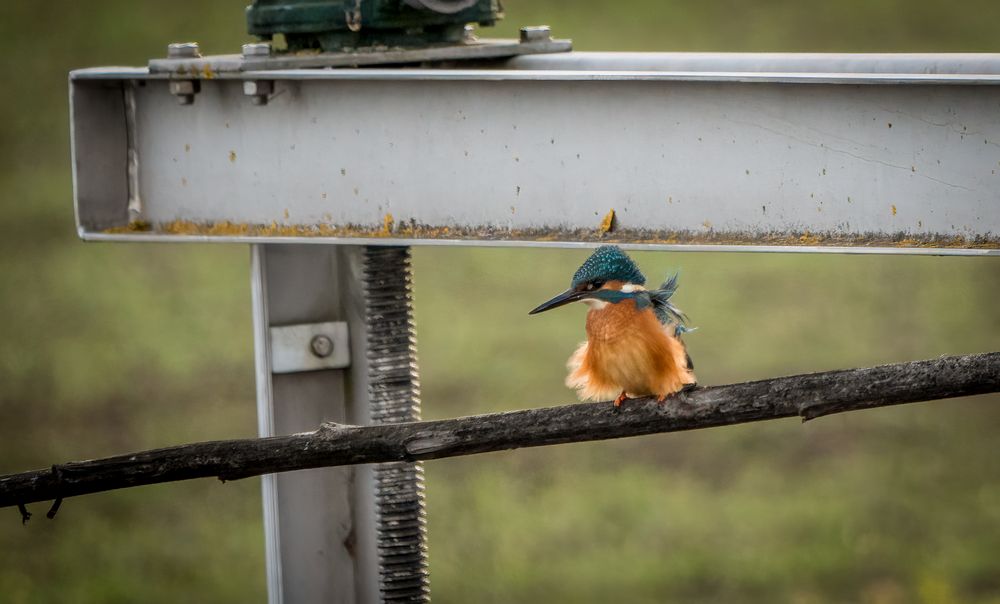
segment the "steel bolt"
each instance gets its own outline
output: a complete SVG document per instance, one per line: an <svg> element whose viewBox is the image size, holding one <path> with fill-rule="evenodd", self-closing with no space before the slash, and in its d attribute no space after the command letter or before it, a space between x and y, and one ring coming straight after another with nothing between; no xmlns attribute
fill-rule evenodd
<svg viewBox="0 0 1000 604"><path fill-rule="evenodd" d="M254 105L266 105L269 97L273 93L274 83L272 80L247 80L243 82L244 94L250 97L251 101Z"/></svg>
<svg viewBox="0 0 1000 604"><path fill-rule="evenodd" d="M189 105L193 103L194 97L200 90L200 82L196 80L171 80L169 83L169 89L170 93L176 96L179 104L184 105Z"/></svg>
<svg viewBox="0 0 1000 604"><path fill-rule="evenodd" d="M532 26L522 27L520 30L520 43L546 42L551 41L551 26L543 25L541 26Z"/></svg>
<svg viewBox="0 0 1000 604"><path fill-rule="evenodd" d="M314 355L320 358L324 358L329 356L332 354L334 345L332 339L325 335L318 335L313 337L310 343L310 348Z"/></svg>
<svg viewBox="0 0 1000 604"><path fill-rule="evenodd" d="M200 57L200 51L199 44L195 42L190 42L188 43L172 43L168 45L168 51L167 56L172 59L193 58Z"/></svg>
<svg viewBox="0 0 1000 604"><path fill-rule="evenodd" d="M268 42L260 42L258 43L250 43L242 45L242 53L244 57L270 57L272 50L271 44Z"/></svg>
<svg viewBox="0 0 1000 604"><path fill-rule="evenodd" d="M463 31L463 41L466 43L475 43L478 39L476 33L475 27L472 25L465 25Z"/></svg>

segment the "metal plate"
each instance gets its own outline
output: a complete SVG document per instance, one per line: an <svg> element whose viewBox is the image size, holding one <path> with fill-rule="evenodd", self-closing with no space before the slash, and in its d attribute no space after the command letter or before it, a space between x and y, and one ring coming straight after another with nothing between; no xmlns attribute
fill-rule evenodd
<svg viewBox="0 0 1000 604"><path fill-rule="evenodd" d="M193 58L162 58L149 60L149 72L167 74L175 77L189 77L211 79L225 73L289 69L363 66L420 63L424 62L496 59L528 54L569 52L573 46L570 40L549 40L522 42L512 39L486 39L459 45L441 46L411 49L399 48L374 48L335 53L298 53L259 57L246 57L237 54L208 56Z"/></svg>
<svg viewBox="0 0 1000 604"><path fill-rule="evenodd" d="M296 372L344 368L350 366L350 355L348 327L346 322L326 322L274 327L269 328L271 352L271 372L276 373L292 373ZM320 338L325 338L325 342L329 342L329 352L321 357L325 350L313 351L313 341Z"/></svg>

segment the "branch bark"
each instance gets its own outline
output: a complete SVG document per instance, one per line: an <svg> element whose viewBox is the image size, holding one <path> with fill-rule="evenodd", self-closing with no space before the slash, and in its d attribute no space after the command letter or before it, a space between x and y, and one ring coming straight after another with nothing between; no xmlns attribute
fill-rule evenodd
<svg viewBox="0 0 1000 604"><path fill-rule="evenodd" d="M1000 351L857 369L808 374L698 389L678 394L660 405L653 399L629 400L617 412L610 403L577 404L441 420L374 426L323 424L316 431L279 437L203 442L86 461L72 462L29 472L0 476L0 508L31 503L129 487L214 476L224 481L271 473L330 466L433 459L525 447L607 439L704 428L795 416L806 420L847 411L1000 391Z"/></svg>

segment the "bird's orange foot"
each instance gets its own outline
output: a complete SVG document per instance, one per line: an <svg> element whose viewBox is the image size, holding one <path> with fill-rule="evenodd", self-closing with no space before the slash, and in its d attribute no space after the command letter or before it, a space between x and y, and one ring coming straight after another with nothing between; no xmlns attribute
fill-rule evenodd
<svg viewBox="0 0 1000 604"><path fill-rule="evenodd" d="M622 391L620 395L615 399L613 404L615 408L619 408L624 401L628 400L628 398L625 391Z"/></svg>
<svg viewBox="0 0 1000 604"><path fill-rule="evenodd" d="M661 405L665 403L665 399L667 398L667 394L661 394L656 397L656 400L659 405Z"/></svg>

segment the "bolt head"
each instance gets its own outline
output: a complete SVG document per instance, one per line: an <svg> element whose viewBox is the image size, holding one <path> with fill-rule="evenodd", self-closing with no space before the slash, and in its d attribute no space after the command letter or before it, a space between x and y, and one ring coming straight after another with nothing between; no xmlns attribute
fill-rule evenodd
<svg viewBox="0 0 1000 604"><path fill-rule="evenodd" d="M520 43L539 42L546 42L551 41L551 26L543 25L541 26L532 26L522 27L520 30Z"/></svg>
<svg viewBox="0 0 1000 604"><path fill-rule="evenodd" d="M324 358L330 356L333 351L333 343L332 339L324 335L318 335L313 337L310 343L310 349L314 355L320 358Z"/></svg>
<svg viewBox="0 0 1000 604"><path fill-rule="evenodd" d="M168 45L168 58L195 58L200 57L200 48L198 42L190 42L186 43L172 43Z"/></svg>
<svg viewBox="0 0 1000 604"><path fill-rule="evenodd" d="M244 57L270 57L273 48L269 42L260 42L258 43L250 43L242 45L242 53Z"/></svg>
<svg viewBox="0 0 1000 604"><path fill-rule="evenodd" d="M196 81L192 80L171 80L169 83L169 90L171 94L178 95L192 95L198 92L200 87Z"/></svg>
<svg viewBox="0 0 1000 604"><path fill-rule="evenodd" d="M170 93L175 96L179 104L184 105L191 105L194 101L194 97L200 90L200 82L196 80L170 80L168 85Z"/></svg>
<svg viewBox="0 0 1000 604"><path fill-rule="evenodd" d="M259 96L272 94L273 90L273 81L269 80L247 80L243 82L244 94L250 96Z"/></svg>

